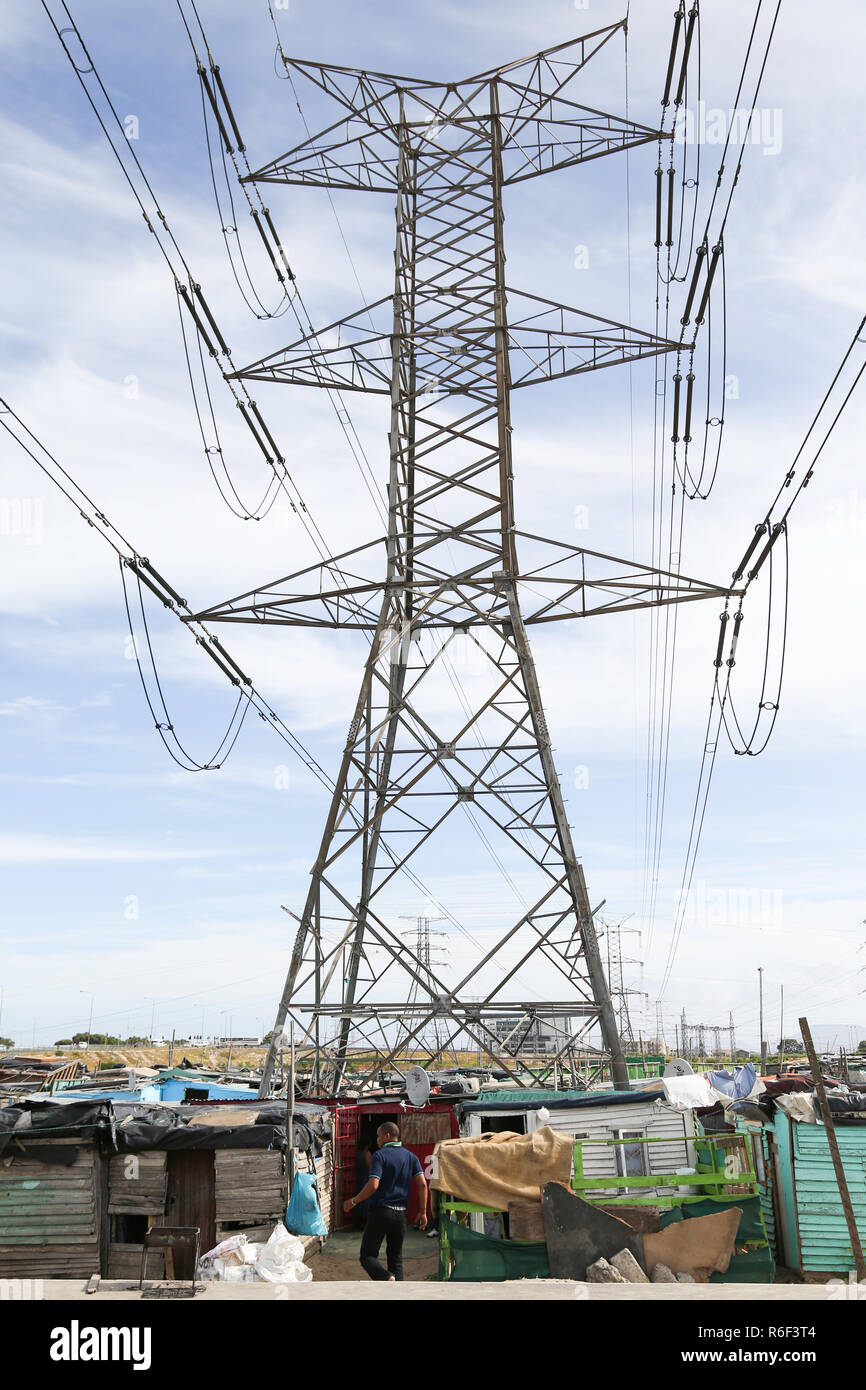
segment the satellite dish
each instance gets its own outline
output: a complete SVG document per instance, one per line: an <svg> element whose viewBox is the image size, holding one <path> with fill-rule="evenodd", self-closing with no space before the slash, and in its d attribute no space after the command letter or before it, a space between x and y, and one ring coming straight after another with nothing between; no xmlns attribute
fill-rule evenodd
<svg viewBox="0 0 866 1390"><path fill-rule="evenodd" d="M427 1103L430 1093L430 1081L428 1075L422 1067L415 1065L410 1068L406 1074L405 1081L409 1102L415 1107L423 1107Z"/></svg>
<svg viewBox="0 0 866 1390"><path fill-rule="evenodd" d="M688 1061L682 1058L673 1058L666 1066L663 1075L665 1077L672 1077L685 1076L694 1074L693 1069Z"/></svg>

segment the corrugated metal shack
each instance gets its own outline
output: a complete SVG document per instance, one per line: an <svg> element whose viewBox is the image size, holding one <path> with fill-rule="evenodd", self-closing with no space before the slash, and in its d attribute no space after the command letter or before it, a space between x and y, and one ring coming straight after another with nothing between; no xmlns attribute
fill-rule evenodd
<svg viewBox="0 0 866 1390"><path fill-rule="evenodd" d="M357 1224L358 1214L345 1215L342 1202L364 1186L367 1176L364 1154L365 1146L374 1141L377 1127L387 1121L394 1121L400 1127L403 1146L416 1154L429 1180L433 1150L438 1141L458 1134L455 1106L465 1093L462 1088L454 1087L459 1094L433 1095L423 1107L409 1106L401 1093L356 1101L331 1099L326 1102L333 1116L333 1178L334 1204L333 1229L338 1230ZM416 1195L413 1189L406 1217L410 1225L417 1219ZM432 1216L431 1198L428 1192L428 1217Z"/></svg>
<svg viewBox="0 0 866 1390"><path fill-rule="evenodd" d="M711 1275L711 1282L772 1282L774 1267L763 1222L750 1148L744 1137L730 1133L707 1136L700 1130L693 1109L677 1109L658 1089L624 1092L544 1092L503 1088L485 1092L459 1106L461 1136L472 1137L489 1132L529 1134L543 1127L566 1133L574 1140L571 1189L592 1204L620 1217L639 1231L663 1231L674 1222L712 1214L737 1206L741 1215L728 1271ZM468 1224L475 1237L493 1235L503 1251L526 1255L525 1237L511 1237L511 1216L498 1228L495 1218L487 1229L489 1208L468 1207ZM545 1277L547 1254L534 1270L483 1277ZM443 1246L449 1246L452 1224L442 1221ZM440 1277L475 1278L481 1275L440 1273ZM457 1209L446 1197L442 1210ZM517 1209L521 1223L527 1218Z"/></svg>
<svg viewBox="0 0 866 1390"><path fill-rule="evenodd" d="M174 1106L96 1099L67 1101L27 1099L0 1111L0 1276L85 1277L93 1273L122 1278L138 1276L144 1233L153 1225L199 1225L202 1252L231 1232L244 1230L251 1239L266 1235L285 1214L288 1196L284 1102L221 1102ZM333 1184L333 1162L330 1117L323 1108L296 1103L293 1139L300 1169L315 1172L324 1219L330 1225ZM149 1270L155 1278L165 1270L161 1256L154 1255Z"/></svg>
<svg viewBox="0 0 866 1390"><path fill-rule="evenodd" d="M693 1113L656 1104L657 1094L638 1092L573 1092L501 1089L484 1092L476 1099L463 1102L459 1108L461 1132L469 1136L492 1130L528 1133L543 1124L570 1134L577 1140L588 1141L581 1145L583 1178L599 1180L590 1191L604 1191L604 1178L672 1174L695 1166L694 1140L696 1129Z"/></svg>
<svg viewBox="0 0 866 1390"><path fill-rule="evenodd" d="M856 1267L825 1128L816 1114L809 1087L804 1084L795 1091L773 1087L774 1093L760 1099L765 1122L739 1118L737 1124L739 1131L750 1134L760 1155L758 1178L766 1224L778 1263L802 1275L845 1275ZM845 1096L835 1091L828 1096L838 1145L861 1242L866 1247L866 1096Z"/></svg>

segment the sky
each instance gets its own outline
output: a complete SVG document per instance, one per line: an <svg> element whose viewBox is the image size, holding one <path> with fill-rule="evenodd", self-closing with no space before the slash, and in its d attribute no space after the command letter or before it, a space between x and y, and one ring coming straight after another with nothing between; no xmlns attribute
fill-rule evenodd
<svg viewBox="0 0 866 1390"><path fill-rule="evenodd" d="M38 1046L87 1028L110 1033L259 1034L271 1025L294 933L286 908L300 910L327 807L326 793L265 725L252 717L220 771L187 774L168 759L145 706L130 645L116 557L7 436L2 448L0 764L3 875L0 1034ZM791 519L788 641L779 717L767 751L752 759L720 746L689 906L664 988L712 684L719 604L690 604L680 610L655 919L649 914L644 867L650 624L645 614L557 624L533 638L541 686L577 850L606 923L619 923L633 1029L671 1042L678 1019L736 1027L739 1045L758 1044L758 967L763 967L767 1039L778 1043L782 988L786 1036L805 1011L822 1047L866 1037L866 932L862 866L864 770L862 572L866 503L858 450L864 427L864 395L855 393ZM196 609L314 560L298 520L281 501L263 522L238 520L215 488L197 431L170 276L41 6L8 12L0 38L3 189L0 393L116 525ZM746 149L725 236L728 401L719 475L708 500L686 503L682 571L726 583L789 465L864 310L863 216L866 197L858 99L866 14L844 5L821 27L805 0L785 0L762 84L758 140ZM122 11L103 0L69 5L174 233L240 363L290 341L289 319L256 320L242 303L228 266L211 184L194 61L175 3ZM639 364L514 393L515 503L521 528L641 561L652 554L653 383L674 368ZM509 283L651 331L656 307L653 145L508 189L505 208ZM292 1L274 9L283 49L292 56L440 79L463 77L619 20L622 10L606 0L395 4ZM273 187L266 194L314 323L322 326L391 290L394 212L387 196ZM352 634L232 628L222 638L274 707L328 771L336 771L359 681L364 642ZM267 0L198 5L255 169L335 118L315 92L279 80ZM333 553L381 534L377 518L328 400L313 390L263 385L257 397ZM580 77L583 103L656 124L671 33L671 4L631 4L627 79L621 37ZM186 746L205 762L231 716L233 693L175 620L151 607L147 612L173 722ZM701 33L702 165L699 208L709 199L720 154L711 122L733 102L755 5L705 0ZM442 856L434 892L479 940L513 904L495 864L458 843ZM734 689L745 721L757 703L767 592L757 586L747 606ZM238 492L254 499L268 479L217 379L213 396ZM375 473L385 478L387 402L353 396L350 414ZM474 947L452 932L442 942L450 971L464 970ZM254 279L275 300L267 262L244 227ZM425 899L407 883L393 920L425 912Z"/></svg>

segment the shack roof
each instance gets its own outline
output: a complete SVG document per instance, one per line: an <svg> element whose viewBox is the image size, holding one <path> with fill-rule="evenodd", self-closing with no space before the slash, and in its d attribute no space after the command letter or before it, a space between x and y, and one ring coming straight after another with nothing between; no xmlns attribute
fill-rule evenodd
<svg viewBox="0 0 866 1390"><path fill-rule="evenodd" d="M0 1110L0 1155L15 1141L49 1141L60 1138L79 1138L85 1142L97 1142L111 1152L138 1152L169 1149L280 1148L286 1147L286 1102L261 1101L235 1102L230 1111L217 1105L151 1104L134 1101L56 1097L46 1101L33 1097ZM296 1101L293 1128L293 1147L318 1155L331 1132L330 1115L320 1107Z"/></svg>
<svg viewBox="0 0 866 1390"><path fill-rule="evenodd" d="M659 1093L638 1090L594 1092L578 1091L560 1091L536 1089L502 1089L490 1091L461 1103L460 1108L461 1113L470 1113L489 1110L512 1111L536 1110L543 1107L549 1110L565 1110L579 1108L617 1106L656 1101Z"/></svg>

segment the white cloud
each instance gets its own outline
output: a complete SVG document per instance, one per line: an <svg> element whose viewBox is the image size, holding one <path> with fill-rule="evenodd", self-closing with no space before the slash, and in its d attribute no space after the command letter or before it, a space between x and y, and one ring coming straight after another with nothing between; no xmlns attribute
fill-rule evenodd
<svg viewBox="0 0 866 1390"><path fill-rule="evenodd" d="M179 849L155 845L126 845L115 841L101 842L73 837L60 837L44 835L3 833L0 837L0 861L10 866L24 867L35 864L137 862L168 862L221 856L226 850L188 848Z"/></svg>
<svg viewBox="0 0 866 1390"><path fill-rule="evenodd" d="M3 393L110 517L196 607L314 562L316 554L286 506L261 525L231 518L211 483L187 391L172 282L46 24L16 16L2 42L50 80L48 105L18 101L0 125L8 193L2 256L17 272L7 278ZM304 894L326 797L300 768L277 794L272 771L292 756L252 718L227 769L206 779L180 775L164 757L123 649L126 632L115 559L47 480L5 440L4 498L40 500L41 536L3 535L6 686L0 711L12 736L4 770L13 832L2 842L4 863L80 866L85 909L111 861L165 864L186 922L165 929L180 970L201 969L226 940L251 939L263 923L234 903L228 927L198 919L199 893L209 878L267 879L266 902ZM784 112L784 148L773 160L747 150L728 229L729 369L740 377L740 398L729 406L722 469L710 503L690 506L682 569L712 580L728 576L789 462L852 329L864 288L857 233L865 194L851 171L849 130L858 130L863 15L817 31L810 6L785 9L762 98ZM831 886L850 874L851 845L814 842L846 824L864 737L860 705L866 666L859 630L862 402L855 401L794 514L788 671L775 741L762 764L724 755L706 829L701 871L708 882L769 874L798 902L811 875L821 896L787 918L785 969L812 946L816 916L843 946L859 920L855 891ZM548 718L593 892L629 905L643 842L632 830L641 810L649 622L622 615L532 634ZM635 370L634 513L626 373L606 372L515 397L515 474L520 526L616 554L652 555L651 368ZM204 158L190 62L177 54L174 22L116 27L111 6L91 0L79 19L105 36L99 59L120 99L143 117L140 152L173 227L242 364L297 335L288 315L272 324L245 320L224 260ZM563 3L415 7L373 26L340 0L326 34L318 11L296 6L284 25L296 50L403 71L459 76L622 17L612 1L596 0L590 16ZM512 282L602 312L625 313L624 163L604 161L508 192L507 231ZM333 771L357 692L364 642L338 635L233 627L219 634L270 700ZM327 400L320 393L261 388L258 396L311 510L335 550L377 535L379 526ZM713 603L681 609L659 939L669 929L702 737L718 617ZM270 81L271 30L222 5L208 22L256 163L303 137L287 85ZM315 323L356 308L361 298L324 193L276 188L268 194ZM208 747L233 694L180 628L148 603L161 670L180 733ZM365 293L372 300L390 289L394 215L387 199L334 195ZM653 150L631 156L633 322L649 327L653 314ZM649 7L631 7L631 114L654 120L671 28ZM732 97L749 20L709 6L704 17L705 93L722 107ZM510 899L497 873L455 862L437 876L438 893L468 922ZM717 938L698 931L685 938L672 987L710 1013L716 1005ZM245 497L261 492L268 478L217 375L213 398L232 471ZM756 703L763 595L750 596L735 682L743 710ZM386 473L387 402L349 399L352 415L379 478ZM589 66L583 98L613 111L622 105L621 39L607 68ZM108 969L79 927L63 964L99 981ZM264 996L273 1001L291 933L277 933ZM248 845L285 844L285 858L238 854L239 831ZM125 789L128 817L112 836L103 823ZM575 274L572 247L590 241L592 276ZM572 763L590 766L590 791L569 788ZM53 917L48 871L38 887L46 921ZM576 505L589 507L590 531L574 531ZM750 987L729 984L727 997L746 1008ZM144 985L151 945L134 957ZM447 718L446 688L436 691L436 717ZM301 91L314 130L321 106ZM171 842L154 840L154 823L171 828ZM657 946L646 979L658 983ZM710 147L702 187L713 184Z"/></svg>

